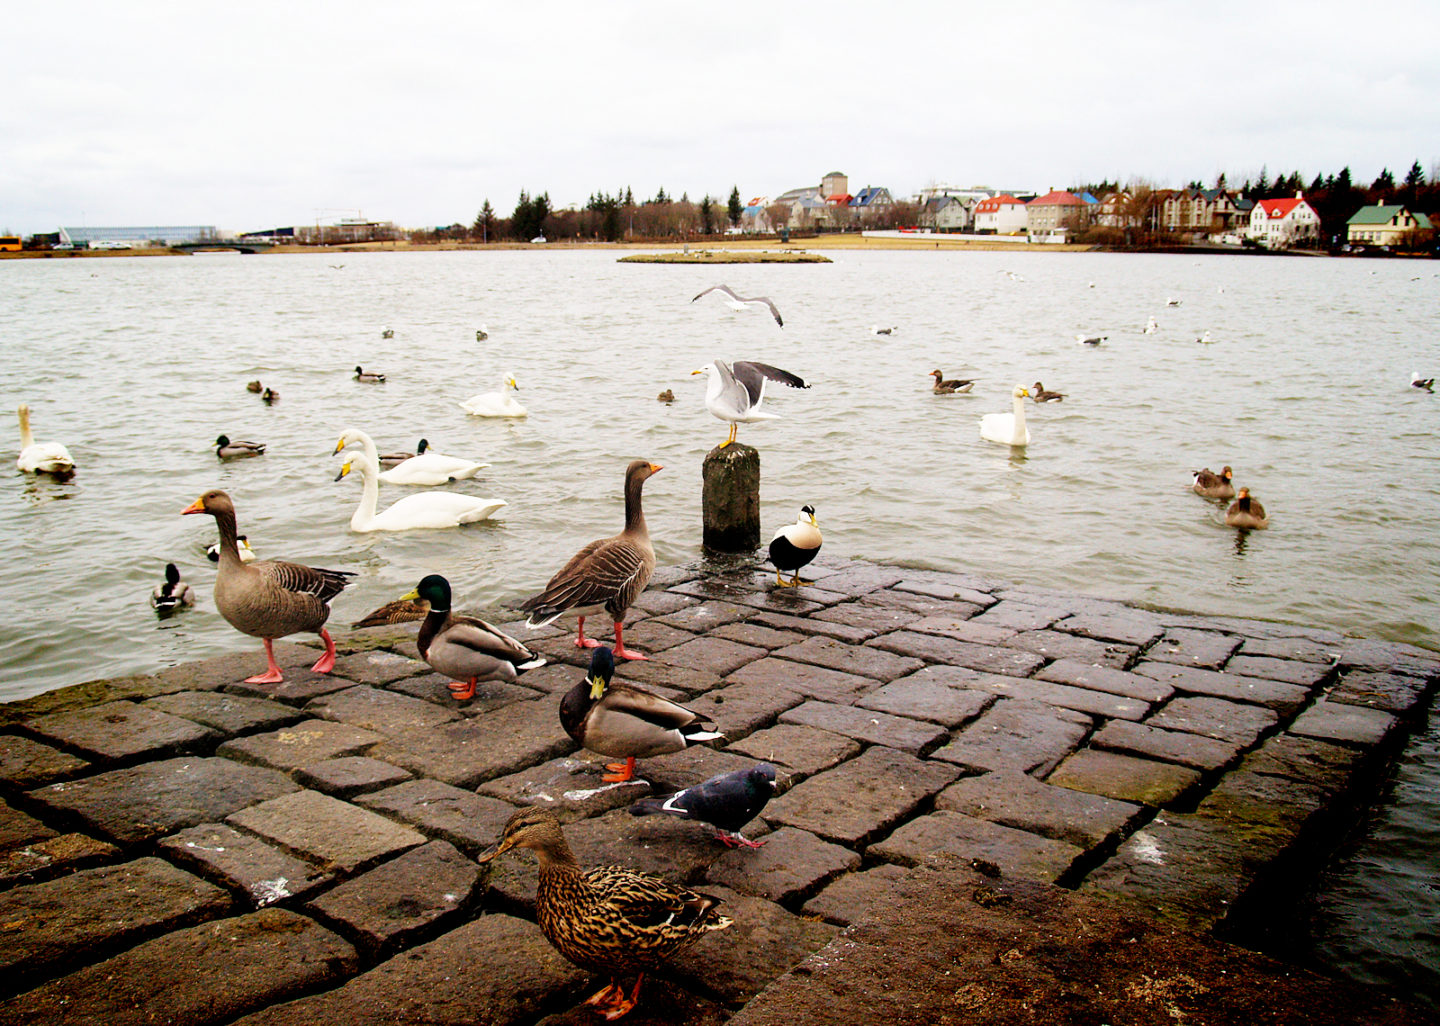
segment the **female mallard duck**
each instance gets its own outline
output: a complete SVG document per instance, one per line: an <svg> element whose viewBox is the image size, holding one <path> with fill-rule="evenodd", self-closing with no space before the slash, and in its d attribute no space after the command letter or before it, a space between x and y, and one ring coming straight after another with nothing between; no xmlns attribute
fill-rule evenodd
<svg viewBox="0 0 1440 1026"><path fill-rule="evenodd" d="M235 509L230 496L222 490L208 491L181 512L185 514L209 514L216 519L221 548L214 591L215 606L237 631L263 639L267 660L267 672L247 679L246 683L279 683L284 679L273 653L273 639L304 631L317 632L325 644L325 652L312 668L315 673L330 673L335 663L335 645L324 626L330 612L329 601L343 590L354 573L317 568L286 562L269 560L243 564L238 551Z"/></svg>
<svg viewBox="0 0 1440 1026"><path fill-rule="evenodd" d="M1232 481L1232 469L1228 465L1224 466L1220 474L1213 473L1207 468L1192 473L1192 490L1197 494L1207 498L1230 499L1236 495Z"/></svg>
<svg viewBox="0 0 1440 1026"><path fill-rule="evenodd" d="M359 465L363 481L362 499L350 522L351 529L358 532L391 531L431 528L448 528L485 519L507 503L502 500L482 498L451 492L431 491L404 497L382 512L377 513L379 472L376 448L370 436L356 429L347 429L340 438L335 449L336 455L350 444L359 444L363 449ZM352 459L343 465L335 480L348 475L356 465Z"/></svg>
<svg viewBox="0 0 1440 1026"><path fill-rule="evenodd" d="M428 602L429 608L416 641L421 658L439 673L454 679L447 687L457 700L473 699L478 681L514 682L522 672L545 665L546 660L484 620L451 613L451 586L445 577L433 574L425 577L403 600Z"/></svg>
<svg viewBox="0 0 1440 1026"><path fill-rule="evenodd" d="M183 581L176 565L168 562L165 569L165 581L154 588L150 598L150 603L158 612L172 612L177 609L192 606L194 602L194 592L190 585Z"/></svg>
<svg viewBox="0 0 1440 1026"><path fill-rule="evenodd" d="M248 382L246 387L249 392L258 394L262 392L263 386L259 380L253 380Z"/></svg>
<svg viewBox="0 0 1440 1026"><path fill-rule="evenodd" d="M1024 409L1022 399L1031 395L1024 386L1017 384L1012 391L1013 403L1013 412L1009 414L999 413L986 414L981 418L980 431L982 438L1000 444L1015 446L1027 446L1031 438L1025 422Z"/></svg>
<svg viewBox="0 0 1440 1026"><path fill-rule="evenodd" d="M382 373L369 372L365 372L360 365L355 366L354 380L364 383L384 383L386 380L386 375Z"/></svg>
<svg viewBox="0 0 1440 1026"><path fill-rule="evenodd" d="M1268 517L1263 506L1251 497L1248 488L1241 487L1239 491L1237 500L1228 508L1225 519L1228 526L1246 529L1263 529L1268 527Z"/></svg>
<svg viewBox="0 0 1440 1026"><path fill-rule="evenodd" d="M642 508L643 482L663 467L638 459L628 465L625 477L625 527L619 535L588 543L549 580L545 590L522 603L520 609L531 614L526 625L533 628L545 625L566 614L578 615L576 647L592 648L600 643L584 637L584 617L606 610L613 616L617 656L624 659L645 659L649 658L623 646L622 623L625 610L644 590L655 567L655 558Z"/></svg>
<svg viewBox="0 0 1440 1026"><path fill-rule="evenodd" d="M953 394L970 392L976 379L944 379L942 370L936 369L929 373L934 377L935 381L932 391L936 394Z"/></svg>
<svg viewBox="0 0 1440 1026"><path fill-rule="evenodd" d="M352 623L351 627L356 629L421 621L428 615L430 608L429 602L422 600L400 599L389 602L374 610L359 620Z"/></svg>
<svg viewBox="0 0 1440 1026"><path fill-rule="evenodd" d="M589 674L564 696L559 710L563 728L581 746L600 755L625 758L627 762L606 765L611 773L601 776L604 782L623 782L633 779L635 759L680 751L692 744L721 738L725 735L706 728L705 720L692 711L636 686L612 683L615 662L609 648L601 646L593 651Z"/></svg>
<svg viewBox="0 0 1440 1026"><path fill-rule="evenodd" d="M561 955L581 969L608 977L606 986L586 1000L609 1021L629 1013L636 1003L643 975L708 933L730 927L732 919L716 911L719 900L649 875L618 867L580 868L553 813L534 807L520 809L508 820L496 849L479 857L481 865L518 846L534 850L539 866L535 916L542 932ZM633 975L638 978L628 994L621 981Z"/></svg>
<svg viewBox="0 0 1440 1026"><path fill-rule="evenodd" d="M1034 391L1032 395L1033 402L1040 403L1056 401L1061 401L1065 398L1066 394L1053 391L1045 390L1041 382L1037 381L1034 386Z"/></svg>
<svg viewBox="0 0 1440 1026"><path fill-rule="evenodd" d="M518 385L513 374L507 374L503 377L500 391L478 394L460 403L460 408L469 414L476 416L502 418L519 418L528 416L527 409L508 394L510 390L518 391Z"/></svg>
<svg viewBox="0 0 1440 1026"><path fill-rule="evenodd" d="M263 454L266 449L266 444L242 440L232 440L225 434L218 436L215 443L217 457L223 460L227 460L251 457Z"/></svg>
<svg viewBox="0 0 1440 1026"><path fill-rule="evenodd" d="M238 535L237 540L237 547L241 561L245 563L253 562L257 558L245 535ZM221 547L218 542L207 547L206 551L207 559L213 563L218 563Z"/></svg>
<svg viewBox="0 0 1440 1026"><path fill-rule="evenodd" d="M62 443L35 443L30 424L30 410L27 404L21 404L17 409L20 432L20 450L17 460L17 468L23 472L65 475L73 473L76 464L67 449Z"/></svg>
<svg viewBox="0 0 1440 1026"><path fill-rule="evenodd" d="M429 447L428 439L421 438L414 452L405 452L401 451L378 454L379 466L386 469L394 468L401 463L418 455L423 455Z"/></svg>
<svg viewBox="0 0 1440 1026"><path fill-rule="evenodd" d="M490 465L486 463L470 461L436 452L425 452L423 450L379 473L379 480L387 483L430 486L474 478L483 469ZM423 438L420 445L429 447Z"/></svg>
<svg viewBox="0 0 1440 1026"><path fill-rule="evenodd" d="M814 507L808 504L803 506L794 524L786 525L778 530L769 546L768 559L776 568L778 587L797 587L808 582L802 581L798 571L814 559L821 547L823 539L816 519ZM793 572L793 579L788 582L781 580L781 570Z"/></svg>

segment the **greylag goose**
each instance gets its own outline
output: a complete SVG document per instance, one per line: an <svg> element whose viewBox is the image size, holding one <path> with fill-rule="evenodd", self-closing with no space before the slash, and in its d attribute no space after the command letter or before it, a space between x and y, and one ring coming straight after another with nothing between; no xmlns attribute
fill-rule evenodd
<svg viewBox="0 0 1440 1026"><path fill-rule="evenodd" d="M708 378L705 401L707 409L716 417L731 424L729 435L719 447L724 448L735 441L739 423L748 423L768 419L775 419L778 415L760 411L767 379L798 388L810 388L803 379L789 372L766 364L749 361L738 361L733 364L717 359L691 374L706 374Z"/></svg>
<svg viewBox="0 0 1440 1026"><path fill-rule="evenodd" d="M625 477L625 528L617 535L588 543L552 577L543 591L522 603L521 610L530 614L527 626L541 627L566 614L578 615L576 647L594 648L600 643L584 636L584 618L605 609L614 618L615 655L624 659L648 659L642 654L624 647L622 626L625 610L644 590L655 568L655 556L642 508L643 483L663 467L640 459L628 465Z"/></svg>
<svg viewBox="0 0 1440 1026"><path fill-rule="evenodd" d="M19 470L29 473L43 473L59 475L68 475L74 471L75 465L72 456L63 444L54 442L36 443L31 432L29 404L21 404L17 409L20 434L20 450L16 465Z"/></svg>
<svg viewBox="0 0 1440 1026"><path fill-rule="evenodd" d="M215 517L221 546L214 590L215 606L226 620L240 632L263 639L267 662L267 672L246 679L246 683L279 683L284 679L273 653L273 639L299 632L317 632L325 644L325 652L311 669L318 674L332 671L336 656L334 642L324 627L330 613L330 600L341 592L354 574L271 560L243 564L237 548L237 527L234 505L227 492L211 489L183 510L181 514L206 514Z"/></svg>
<svg viewBox="0 0 1440 1026"><path fill-rule="evenodd" d="M425 577L403 600L428 602L429 610L420 629L416 643L421 657L436 671L454 680L447 686L457 700L473 699L478 681L514 682L522 672L545 665L546 660L524 645L482 619L456 615L451 610L451 586L445 577L431 574Z"/></svg>
<svg viewBox="0 0 1440 1026"><path fill-rule="evenodd" d="M364 383L384 383L386 380L386 375L382 373L369 372L365 372L359 364L355 368L354 380Z"/></svg>
<svg viewBox="0 0 1440 1026"><path fill-rule="evenodd" d="M1192 490L1197 494L1208 498L1231 499L1236 495L1232 481L1232 469L1227 464L1218 475L1212 472L1207 468L1192 473Z"/></svg>
<svg viewBox="0 0 1440 1026"><path fill-rule="evenodd" d="M1228 526L1246 529L1265 529L1268 525L1268 517L1263 506L1250 496L1249 489L1242 487L1235 502L1228 508L1225 519Z"/></svg>
<svg viewBox="0 0 1440 1026"><path fill-rule="evenodd" d="M1067 394L1054 391L1045 390L1041 382L1037 381L1034 386L1034 391L1032 395L1033 402L1040 403L1056 401L1062 401Z"/></svg>
<svg viewBox="0 0 1440 1026"><path fill-rule="evenodd" d="M194 592L190 585L183 581L176 565L168 562L165 569L165 581L155 586L150 597L152 607L161 612L171 612L177 609L192 606L194 602Z"/></svg>
<svg viewBox="0 0 1440 1026"><path fill-rule="evenodd" d="M741 297L726 285L720 284L706 289L691 299L692 303L710 293L718 291L728 297L726 301L728 306L733 310L740 311L763 308L768 309L777 324L783 328L783 320L780 313L770 298L765 296L749 297Z"/></svg>
<svg viewBox="0 0 1440 1026"><path fill-rule="evenodd" d="M976 379L944 379L942 371L938 368L929 373L936 379L933 389L934 394L944 394L967 393L972 389Z"/></svg>
<svg viewBox="0 0 1440 1026"><path fill-rule="evenodd" d="M228 460L258 456L264 453L266 449L266 444L243 440L232 440L225 434L218 436L215 443L217 457L223 460Z"/></svg>
<svg viewBox="0 0 1440 1026"><path fill-rule="evenodd" d="M813 560L820 550L823 540L816 518L814 506L808 505L803 506L794 524L786 525L779 529L774 536L768 550L768 560L776 567L777 585L784 587L796 587L810 582L802 581L798 571ZM793 572L793 579L788 582L781 580L781 571Z"/></svg>
<svg viewBox="0 0 1440 1026"><path fill-rule="evenodd" d="M1024 414L1023 399L1030 394L1024 386L1017 384L1012 391L1013 413L993 413L984 415L980 422L980 432L983 439L1001 444L1015 446L1025 446L1029 444L1030 436Z"/></svg>
<svg viewBox="0 0 1440 1026"><path fill-rule="evenodd" d="M562 728L582 747L597 754L625 759L625 763L607 764L610 773L602 776L602 782L613 783L633 780L635 759L680 751L694 743L724 738L723 734L707 728L706 722L694 712L642 688L612 682L615 660L609 648L601 645L592 653L589 673L564 696L559 709Z"/></svg>

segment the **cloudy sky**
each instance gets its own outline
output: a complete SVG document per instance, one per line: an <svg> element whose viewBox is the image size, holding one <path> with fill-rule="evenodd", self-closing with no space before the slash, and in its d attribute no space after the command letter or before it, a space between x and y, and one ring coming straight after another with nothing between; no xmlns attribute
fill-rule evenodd
<svg viewBox="0 0 1440 1026"><path fill-rule="evenodd" d="M726 196L736 184L745 199L814 183L832 169L904 197L931 183L1041 189L1105 178L1176 185L1226 172L1232 185L1260 172L1334 173L1347 164L1360 182L1388 167L1400 178L1417 158L1428 175L1440 167L1439 3L1380 0L1368 4L1103 0L1080 3L725 3L411 0L405 3L252 2L226 5L150 0L79 2L7 5L0 85L0 231L31 233L68 225L211 224L238 231L362 215L412 228L471 221L486 197L505 216L521 191L548 192L554 205L582 204L594 190Z"/></svg>

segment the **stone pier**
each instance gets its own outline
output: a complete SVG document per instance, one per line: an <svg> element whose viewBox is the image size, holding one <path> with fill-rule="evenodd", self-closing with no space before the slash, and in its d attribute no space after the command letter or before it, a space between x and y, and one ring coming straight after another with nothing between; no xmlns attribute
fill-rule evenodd
<svg viewBox="0 0 1440 1026"><path fill-rule="evenodd" d="M708 937L647 981L632 1024L989 1023L1394 1023L1427 1021L1396 995L1323 977L1252 951L1309 882L1427 709L1440 675L1434 652L1275 623L1159 612L972 577L821 558L814 587L775 589L769 571L662 567L632 612L626 640L654 659L620 665L617 676L682 702L717 722L727 741L639 763L640 782L602 788L600 759L579 751L559 727L558 702L589 660L558 627L529 632L512 611L478 610L543 651L554 663L457 704L414 650L414 625L336 634L342 654L331 677L310 674L313 648L277 642L283 685L241 684L264 665L260 647L237 637L238 654L133 677L82 684L0 708L0 1022L284 1026L316 1023L565 1024L601 1021L577 1004L596 984L557 955L534 925L535 861L518 851L482 868L475 861L518 805L541 804L559 814L582 865L621 863L718 895L735 926ZM625 813L630 802L762 759L777 765L782 790L745 833L768 840L760 850L726 850L703 826Z"/></svg>

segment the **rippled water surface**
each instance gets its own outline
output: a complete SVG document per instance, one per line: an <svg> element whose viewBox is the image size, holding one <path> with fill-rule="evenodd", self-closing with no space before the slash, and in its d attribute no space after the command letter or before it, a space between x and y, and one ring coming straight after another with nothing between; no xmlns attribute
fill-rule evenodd
<svg viewBox="0 0 1440 1026"><path fill-rule="evenodd" d="M727 429L703 409L703 380L688 373L714 357L767 360L813 381L809 391L776 388L765 401L782 419L740 429L763 452L762 512L766 536L808 502L817 507L829 552L964 571L1170 607L1287 620L1436 646L1440 537L1434 434L1440 399L1408 387L1411 370L1435 371L1440 284L1428 264L1250 257L1021 253L834 253L833 265L670 266L617 264L614 253L546 251L10 261L0 265L0 319L7 404L31 403L37 439L66 442L80 467L69 483L10 472L0 495L0 529L7 551L0 644L0 700L99 677L145 671L251 645L216 616L211 603L213 520L178 512L209 487L226 488L258 553L359 572L333 616L346 623L439 570L451 578L463 606L524 598L584 541L619 530L623 465L642 456L667 467L646 486L647 511L662 564L698 555L700 461ZM492 463L480 479L452 487L508 501L495 521L456 530L358 535L347 524L361 493L357 475L336 484L333 444L348 425L370 432L383 449L412 447L423 435L442 451ZM1229 463L1273 514L1271 530L1243 537L1223 526L1220 508L1187 492L1190 470ZM1070 395L1062 404L1027 405L1033 444L1015 451L979 439L979 415L1009 409L1011 386L1036 380ZM503 422L466 416L456 401L496 388L505 371L517 375L530 418ZM160 623L145 598L172 560L203 595L199 608ZM787 322L729 310L717 296L688 300L718 281L775 298ZM221 433L268 443L262 458L221 465L211 442ZM937 398L927 388L931 368L980 380L972 394ZM256 377L282 394L270 408L243 387ZM381 387L353 382L355 364L390 375ZM1110 335L1098 349L1075 344L1079 332ZM411 490L383 485L382 507Z"/></svg>

